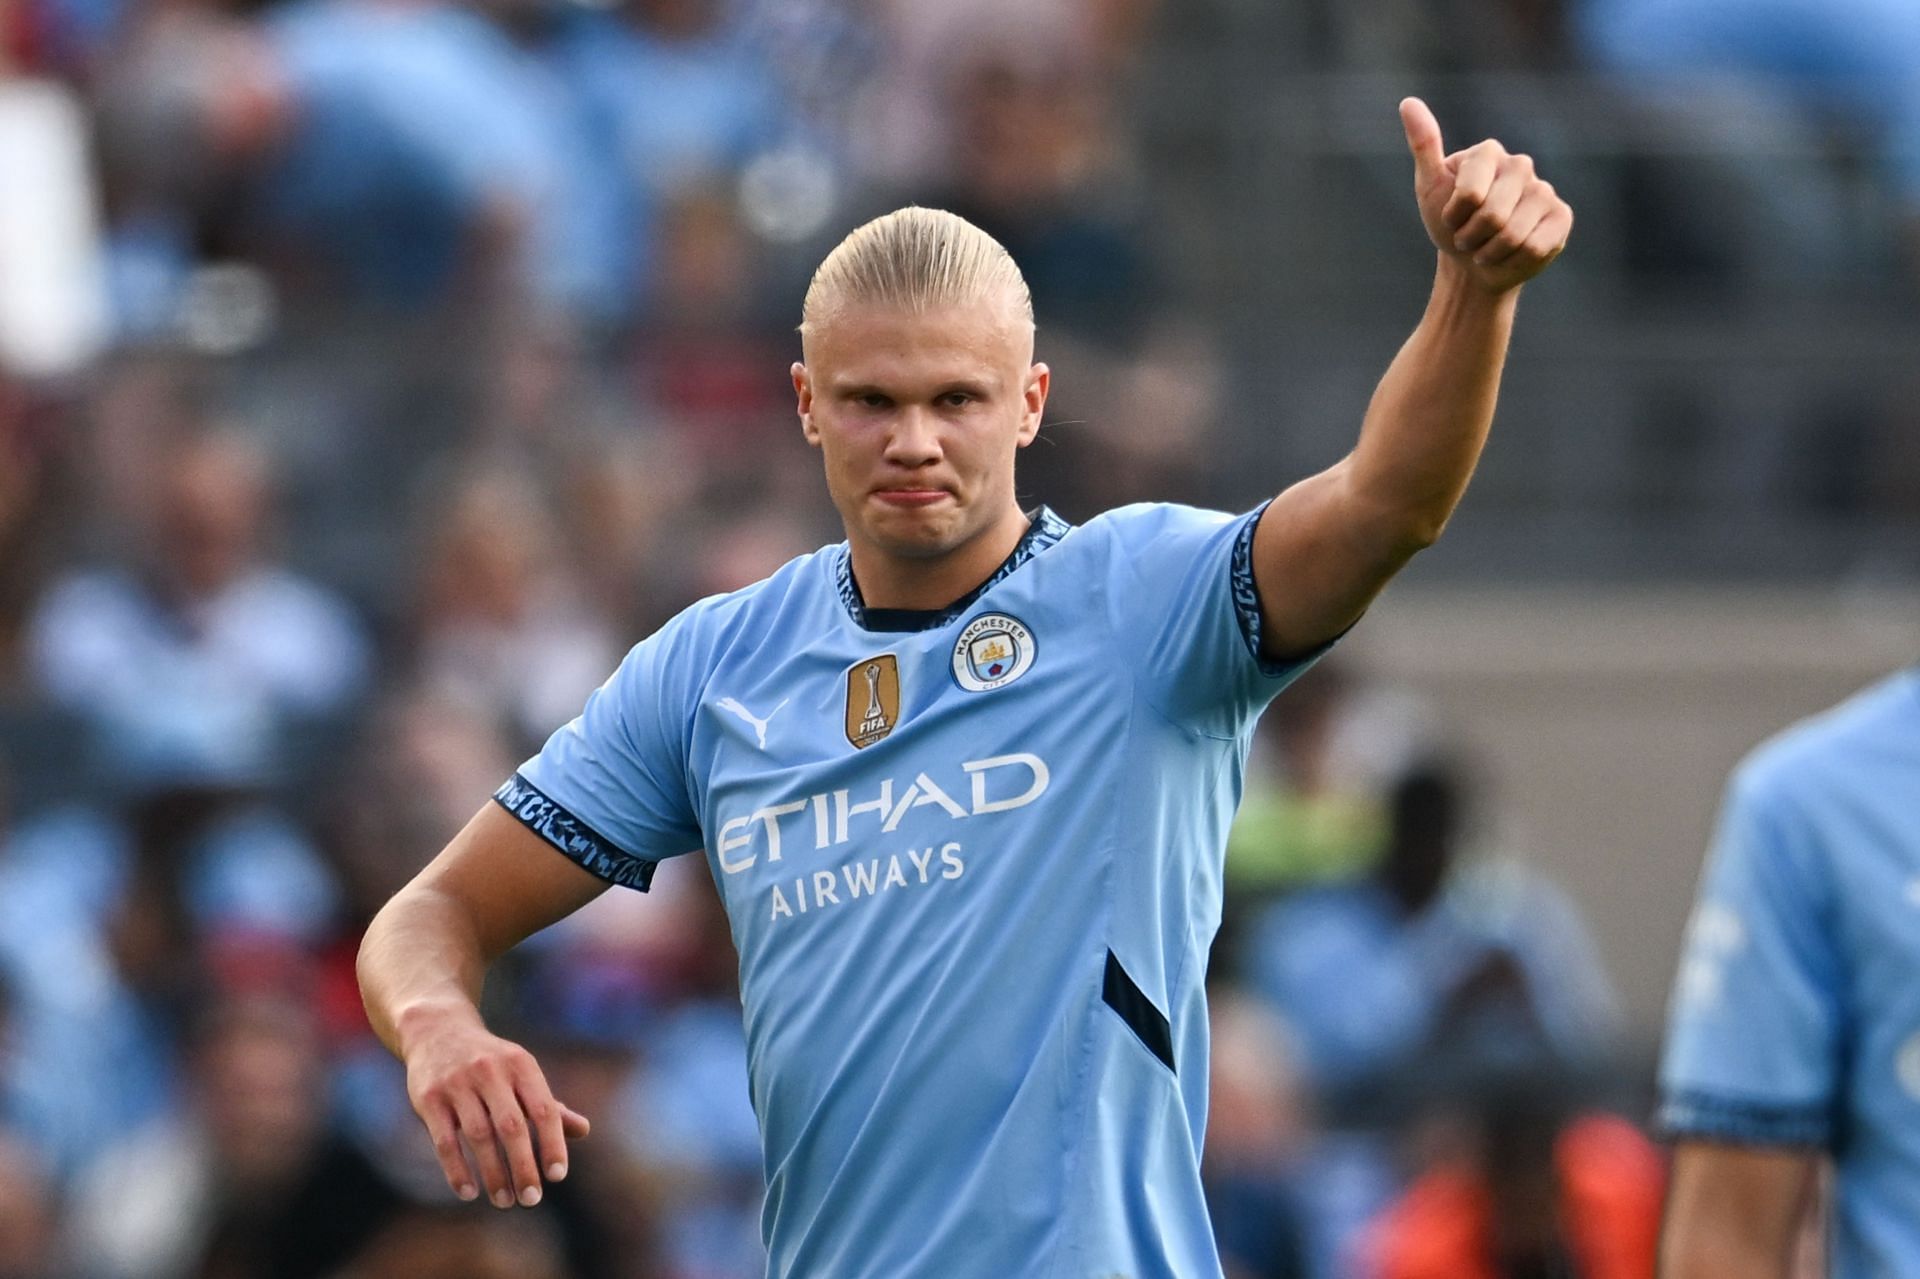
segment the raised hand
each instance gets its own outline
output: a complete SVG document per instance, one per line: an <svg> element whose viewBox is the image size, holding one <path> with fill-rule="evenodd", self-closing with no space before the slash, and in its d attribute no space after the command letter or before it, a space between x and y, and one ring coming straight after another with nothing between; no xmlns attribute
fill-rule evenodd
<svg viewBox="0 0 1920 1279"><path fill-rule="evenodd" d="M1440 127L1430 108L1419 98L1406 98L1400 105L1400 115L1415 165L1415 192L1422 220L1434 246L1465 269L1473 280L1491 293L1506 293L1542 272L1564 249L1573 224L1573 210L1535 170L1530 156L1510 153L1500 142L1490 139L1448 155L1444 150Z"/></svg>
<svg viewBox="0 0 1920 1279"><path fill-rule="evenodd" d="M461 1199L475 1199L474 1171L495 1207L532 1206L540 1201L542 1180L561 1180L567 1173L566 1140L588 1136L589 1121L554 1098L537 1063L525 1048L487 1032L483 1026L452 1021L421 1035L406 1053L409 1100L427 1128L447 1182Z"/></svg>

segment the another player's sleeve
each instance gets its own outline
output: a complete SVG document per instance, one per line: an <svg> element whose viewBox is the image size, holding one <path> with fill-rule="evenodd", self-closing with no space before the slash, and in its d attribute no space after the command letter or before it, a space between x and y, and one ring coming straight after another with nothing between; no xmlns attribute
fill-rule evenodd
<svg viewBox="0 0 1920 1279"><path fill-rule="evenodd" d="M1824 856L1817 830L1768 774L1747 768L1731 784L1689 929L1671 1005L1669 1036L1661 1069L1661 1126L1671 1135L1767 1146L1816 1147L1830 1142L1842 1056L1843 965L1835 944L1830 858Z"/></svg>
<svg viewBox="0 0 1920 1279"><path fill-rule="evenodd" d="M1268 701L1313 663L1330 645L1285 662L1269 662L1260 657L1261 612L1252 567L1252 536L1265 505L1238 517L1168 503L1122 508L1101 518L1114 542L1108 597L1112 625L1151 703L1172 720L1206 733L1235 736Z"/></svg>
<svg viewBox="0 0 1920 1279"><path fill-rule="evenodd" d="M581 714L563 727L495 793L495 800L559 851L602 879L645 890L660 859L701 848L702 836L690 793L686 760L692 671L686 658L676 656L677 621L632 649L612 677L590 696Z"/></svg>

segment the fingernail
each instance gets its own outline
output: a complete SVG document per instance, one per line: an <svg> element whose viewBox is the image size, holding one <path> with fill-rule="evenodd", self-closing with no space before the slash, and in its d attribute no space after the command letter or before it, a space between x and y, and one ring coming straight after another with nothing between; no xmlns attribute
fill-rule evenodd
<svg viewBox="0 0 1920 1279"><path fill-rule="evenodd" d="M461 1184L455 1188L457 1196L463 1201L472 1201L477 1197L478 1191L472 1184Z"/></svg>
<svg viewBox="0 0 1920 1279"><path fill-rule="evenodd" d="M549 1181L559 1181L565 1178L567 1170L566 1165L560 1162L551 1163L547 1169Z"/></svg>
<svg viewBox="0 0 1920 1279"><path fill-rule="evenodd" d="M530 1185L521 1190L520 1201L525 1207L532 1207L538 1204L541 1198L541 1193L538 1187Z"/></svg>
<svg viewBox="0 0 1920 1279"><path fill-rule="evenodd" d="M491 1201L495 1207L503 1209L510 1208L514 1202L510 1192L503 1188L493 1193Z"/></svg>

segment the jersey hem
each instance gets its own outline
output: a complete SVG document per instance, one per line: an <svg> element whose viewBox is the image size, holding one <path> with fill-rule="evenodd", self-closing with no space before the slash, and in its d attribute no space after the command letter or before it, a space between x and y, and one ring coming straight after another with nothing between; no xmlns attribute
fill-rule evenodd
<svg viewBox="0 0 1920 1279"><path fill-rule="evenodd" d="M1832 1119L1825 1106L1810 1104L1778 1104L1730 1098L1702 1092L1684 1091L1667 1094L1656 1117L1656 1128L1668 1139L1693 1137L1715 1139L1743 1145L1824 1147L1831 1141Z"/></svg>
<svg viewBox="0 0 1920 1279"><path fill-rule="evenodd" d="M641 891L648 891L657 863L630 853L605 838L516 771L491 797L520 822L565 856L601 879Z"/></svg>

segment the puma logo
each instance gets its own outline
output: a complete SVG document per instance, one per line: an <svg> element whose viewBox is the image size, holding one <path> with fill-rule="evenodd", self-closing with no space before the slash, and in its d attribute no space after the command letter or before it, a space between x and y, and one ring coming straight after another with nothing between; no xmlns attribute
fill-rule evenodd
<svg viewBox="0 0 1920 1279"><path fill-rule="evenodd" d="M746 707L735 698L727 697L718 700L715 704L719 709L725 710L739 717L754 729L759 749L765 751L767 727L771 720L787 703L788 699L784 699L763 718L754 716Z"/></svg>

